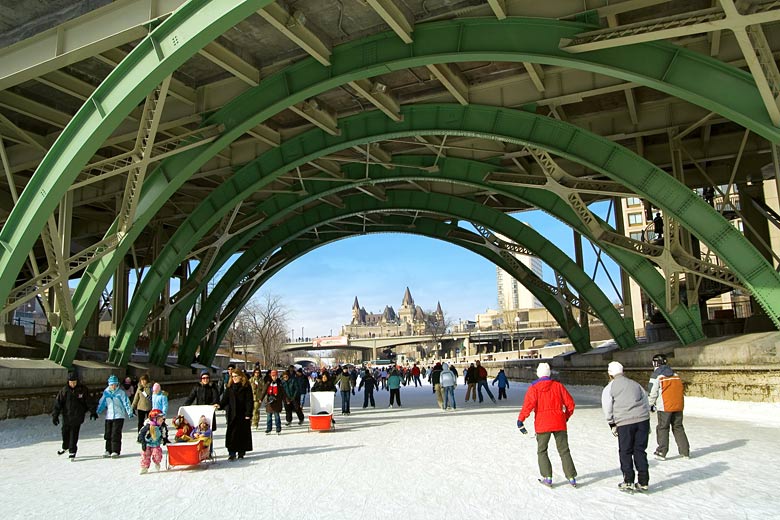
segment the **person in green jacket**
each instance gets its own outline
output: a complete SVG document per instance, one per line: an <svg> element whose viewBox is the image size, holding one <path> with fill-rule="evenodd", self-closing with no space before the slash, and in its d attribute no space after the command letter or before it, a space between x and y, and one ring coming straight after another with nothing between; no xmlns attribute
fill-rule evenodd
<svg viewBox="0 0 780 520"><path fill-rule="evenodd" d="M285 395L284 402L284 406L286 417L286 426L290 426L292 422L292 415L294 410L298 418L298 424L302 425L304 419L304 415L301 408L299 395L300 391L299 385L295 378L290 376L290 372L286 371L282 373L282 385Z"/></svg>
<svg viewBox="0 0 780 520"><path fill-rule="evenodd" d="M355 387L348 371L344 369L336 379L335 383L339 388L341 397L342 415L350 415L350 399L351 391Z"/></svg>
<svg viewBox="0 0 780 520"><path fill-rule="evenodd" d="M399 408L400 406L401 408L400 393L401 377L399 372L395 367L391 372L388 378L388 388L390 392L390 402L389 407L393 407L394 398Z"/></svg>

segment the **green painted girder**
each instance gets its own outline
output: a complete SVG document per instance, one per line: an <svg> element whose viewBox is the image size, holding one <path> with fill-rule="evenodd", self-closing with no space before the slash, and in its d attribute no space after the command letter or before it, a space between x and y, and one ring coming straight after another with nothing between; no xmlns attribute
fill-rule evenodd
<svg viewBox="0 0 780 520"><path fill-rule="evenodd" d="M491 139L499 139L525 145L529 144L582 163L615 179L624 181L642 196L652 201L675 218L683 214L668 203L676 200L673 193L690 193L687 189L651 164L616 144L570 125L532 114L494 107L443 105L422 105L403 108L405 119L402 123L394 123L377 112L364 113L342 121L342 132L340 136L325 135L321 132L308 132L262 155L261 159L246 166L263 183L310 160L350 146L380 139L418 135L469 135ZM754 250L723 218L702 201L692 199L687 209L701 202L701 212L709 212L708 223L704 232L692 228L693 233L703 237L715 230L722 238L736 232L736 242L745 246L747 252ZM258 189L258 184L247 181L247 176L235 175L235 182L227 181L238 195L245 189ZM648 184L652 189L645 192L643 187L631 181L643 174L654 175L665 184ZM735 258L734 248L722 254L715 246L710 247L725 258ZM222 201L221 206L232 207L247 194L240 194L232 205ZM762 257L763 264L760 268L767 269L776 276ZM212 209L214 215L218 214L220 207L215 205ZM101 291L97 290L94 295L96 302Z"/></svg>
<svg viewBox="0 0 780 520"><path fill-rule="evenodd" d="M324 67L312 59L303 60L268 78L209 117L205 124L223 124L225 129L216 141L167 159L147 178L143 191L158 192L161 197L140 207L133 227L146 225L165 200L196 171L231 142L251 128L291 105L349 82L409 67L460 61L516 61L550 64L586 70L621 78L664 91L731 118L774 142L780 140L777 130L769 122L751 76L737 69L670 44L652 43L572 55L558 49L558 40L580 33L587 25L541 19L463 19L415 26L415 43L404 45L390 32L334 48L331 67ZM61 195L48 191L40 194L28 194L24 206L29 209L22 217L20 209L0 233L0 273L0 302L7 297L14 279L43 224ZM47 167L43 174L61 183L61 191L66 190L90 154L81 152L77 168ZM100 283L103 277L94 273L119 261L130 246L125 244L84 276ZM55 335L52 342L53 351L64 348L64 342L79 341L85 325L77 325L73 331ZM80 302L74 301L74 306L85 308L96 304L99 294L93 298L92 291L83 290ZM89 148L100 137L88 132L83 138L71 141ZM130 243L141 232L132 228L125 240ZM15 236L21 228L32 231L23 236ZM135 89L147 93L151 86Z"/></svg>
<svg viewBox="0 0 780 520"><path fill-rule="evenodd" d="M292 219L272 226L234 262L203 304L190 329L188 337L180 348L180 357L184 362L193 355L198 342L204 337L213 319L221 309L226 298L234 291L261 260L293 241L303 233L332 221L363 213L384 212L396 209L423 211L458 219L481 223L522 244L539 255L542 260L568 276L570 282L583 299L590 298L602 309L601 299L608 301L593 281L583 272L559 249L535 231L508 215L477 203L442 194L428 194L400 190L387 192L387 201L379 201L362 193L344 198L345 207L337 208L324 204L311 208L304 213ZM580 327L575 323L568 325L563 321L560 326L573 334L572 340L580 343L577 349L588 350L587 335L572 327ZM613 317L605 313L606 322L624 323L612 306ZM285 258L283 262L272 262L273 269L288 262ZM556 307L562 311L560 303L556 301ZM501 260L501 265L509 265L507 261ZM554 314L557 309L551 308L550 312Z"/></svg>
<svg viewBox="0 0 780 520"><path fill-rule="evenodd" d="M437 160L431 156L394 156L395 164L409 164L412 168L398 167L391 170L373 167L366 172L363 166L345 166L342 172L352 183L340 183L337 187L329 189L317 189L318 182L309 178L306 183L312 188L305 194L278 194L258 204L252 211L258 215L272 215L279 218L315 201L320 197L353 188L358 184L370 184L395 181L403 179L439 181L442 177L451 182L483 190L489 190L539 208L551 214L595 242L588 227L583 224L574 211L553 192L542 189L488 184L484 180L489 172L495 171L497 167L493 164L455 158L440 158L438 162L439 172L423 174L416 167L429 167ZM636 281L662 310L668 322L684 344L703 338L701 327L685 306L678 306L675 311L668 313L663 309L666 288L664 280L655 267L643 257L610 245L596 242L623 268L634 274ZM204 276L200 286L188 297L182 300L171 313L169 324L172 330L178 330L199 295L228 259L264 228L259 224L232 238L224 244L214 262L210 273ZM630 330L620 333L620 327L614 326L611 331L617 336L619 345L624 348L633 345L635 340ZM165 360L171 345L164 345L163 339L156 339L150 349L155 355L155 359ZM189 222L184 227L189 230L203 227ZM614 231L608 224L598 219L601 226L610 231ZM174 235L169 243L179 243L180 237ZM134 336L126 339L130 345L135 342ZM218 188L211 196L220 198ZM197 216L197 210L190 216L191 220ZM138 300L133 300L131 307L138 305ZM187 248L185 244L180 244L179 249ZM165 255L170 252L166 249L160 255Z"/></svg>
<svg viewBox="0 0 780 520"><path fill-rule="evenodd" d="M488 248L467 240L453 239L449 234L453 227L443 222L421 216L417 218L413 226L408 225L408 221L392 223L390 217L384 216L381 221L383 231L347 232L329 234L321 240L300 238L284 245L282 249L285 260L251 282L251 285L241 298L244 303L269 279L287 265L316 249L350 237L381 233L399 233L412 234L440 240L465 248L512 273L512 265L504 261L502 257ZM230 324L243 304L230 302L225 308L233 307L237 310L219 325L218 330L214 332L208 340L201 343L200 354L200 362L207 364L212 361L220 344L229 330ZM573 317L566 314L560 303L549 292L533 287L531 291L551 313L557 322L570 324ZM586 344L588 339L582 328L574 323L574 327L563 328L565 334L576 339L576 345ZM194 358L194 350L190 345L187 351L179 350L179 364L190 364ZM532 272L523 266L533 277Z"/></svg>
<svg viewBox="0 0 780 520"><path fill-rule="evenodd" d="M174 271L216 221L236 204L235 198L245 193L254 193L262 182L250 164L212 192L201 206L197 207L170 239L150 271L140 285L112 344L112 350L123 352L134 345L160 292ZM484 182L486 174L496 169L495 165L453 158L442 158L438 164L440 171L434 174L424 172L417 168L397 168L390 170L372 164L367 171L363 165L347 165L342 169L346 179L351 179L352 183L317 183L309 178L306 182L310 187L306 193L277 194L257 205L253 212L244 214L247 219L253 215L267 215L262 223L247 230L242 238L230 239L223 247L213 265L212 272L216 270L251 237L276 224L281 218L328 195L338 194L359 184L370 184L396 181L401 179L438 181L445 178L453 182L481 189L491 189L518 199L513 187L499 186L495 189ZM627 348L635 344L633 332L627 328L609 300L601 293L593 297L584 292L581 297L587 301L609 328L622 348ZM172 314L169 326L174 330L178 330L192 303L211 277L205 276L200 288L194 290L191 297L182 301L175 322ZM526 201L532 204L538 199L546 198L544 205L552 208L559 199L554 193L536 189ZM433 156L394 157L397 162L420 166L429 166L436 160ZM567 211L567 223L578 225L585 233L589 232L574 215L568 205L562 204L561 209ZM165 356L156 354L162 347L162 341L155 341L150 351L154 359L164 360ZM249 175L255 184L238 189L236 182L244 175ZM663 288L663 280L656 274L656 283ZM194 276L200 275L196 269Z"/></svg>
<svg viewBox="0 0 780 520"><path fill-rule="evenodd" d="M102 144L146 95L205 45L257 10L269 4L273 0L190 0L173 13L136 46L128 56L109 75L90 97L65 128L46 155L22 193L0 233L0 303L6 300L28 253L33 247L44 225L78 174Z"/></svg>

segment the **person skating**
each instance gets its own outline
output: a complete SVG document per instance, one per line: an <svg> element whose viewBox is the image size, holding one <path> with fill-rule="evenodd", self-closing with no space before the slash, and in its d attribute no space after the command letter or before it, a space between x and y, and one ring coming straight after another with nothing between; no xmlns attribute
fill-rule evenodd
<svg viewBox="0 0 780 520"><path fill-rule="evenodd" d="M353 391L354 387L350 374L346 369L341 374L336 377L335 384L339 389L341 398L341 411L342 415L350 415L350 398Z"/></svg>
<svg viewBox="0 0 780 520"><path fill-rule="evenodd" d="M654 453L656 459L665 460L669 449L669 432L671 427L680 455L685 458L690 458L690 445L683 424L684 394L684 385L680 378L668 364L666 356L657 353L652 359L654 371L650 379L649 390L649 403L651 412L656 411L658 421L656 431L658 445Z"/></svg>
<svg viewBox="0 0 780 520"><path fill-rule="evenodd" d="M72 370L68 373L66 385L60 390L55 398L52 414L52 421L55 427L60 424L60 415L62 415L62 442L61 449L57 453L61 455L68 451L70 461L74 460L77 452L80 428L84 421L86 412L90 412L90 419L95 421L98 417L93 400L90 397L87 387L80 382L76 371Z"/></svg>
<svg viewBox="0 0 780 520"><path fill-rule="evenodd" d="M288 371L282 373L282 385L285 395L284 402L284 406L286 422L286 426L291 426L293 418L293 411L298 419L298 425L302 425L304 420L304 415L300 405L299 386L294 374L296 373L293 369L292 374Z"/></svg>
<svg viewBox="0 0 780 520"><path fill-rule="evenodd" d="M151 402L152 388L148 374L145 374L140 377L138 386L132 401L132 408L138 419L137 426L137 430L140 431L144 424L149 412L153 407Z"/></svg>
<svg viewBox="0 0 780 520"><path fill-rule="evenodd" d="M363 407L364 409L368 407L369 401L372 408L376 407L373 393L375 389L378 389L378 383L370 370L366 369L358 387L358 391L365 386L364 394Z"/></svg>
<svg viewBox="0 0 780 520"><path fill-rule="evenodd" d="M491 391L487 383L488 374L486 368L482 366L480 361L478 359L476 362L477 374L477 391L479 403L483 403L483 398L482 389L484 389L491 401L495 404L496 400Z"/></svg>
<svg viewBox="0 0 780 520"><path fill-rule="evenodd" d="M507 399L506 391L509 385L508 379L504 371L504 369L500 369L499 372L492 382L492 385L495 385L498 381L498 400Z"/></svg>
<svg viewBox="0 0 780 520"><path fill-rule="evenodd" d="M477 398L476 387L478 380L478 372L476 367L474 363L471 363L468 368L464 372L464 381L466 385L467 389L465 399L467 403L470 399L475 402Z"/></svg>
<svg viewBox="0 0 780 520"><path fill-rule="evenodd" d="M225 443L229 455L228 460L244 459L245 453L253 450L251 427L251 418L253 410L253 395L247 378L242 370L233 370L230 375L230 380L227 385L219 403L213 406L225 410L225 416L227 424Z"/></svg>
<svg viewBox="0 0 780 520"><path fill-rule="evenodd" d="M282 382L279 378L278 371L275 369L270 371L271 380L265 384L262 395L266 403L266 428L265 433L270 435L275 421L276 431L277 435L281 433L281 412L284 401L287 397Z"/></svg>
<svg viewBox="0 0 780 520"><path fill-rule="evenodd" d="M454 391L457 386L456 381L457 377L450 366L446 363L443 363L441 373L439 377L441 387L444 401L442 409L445 410L452 408L453 410L457 408L455 400L455 393Z"/></svg>
<svg viewBox="0 0 780 520"><path fill-rule="evenodd" d="M538 379L532 383L525 395L523 404L517 419L517 426L523 435L528 433L523 423L531 413L535 413L534 422L534 428L536 436L538 465L541 476L540 482L548 486L552 485L553 470L548 454L549 441L551 436L555 438L556 447L562 462L564 474L569 484L576 487L576 480L577 472L571 456L568 443L567 424L575 409L575 402L562 383L550 379L551 371L548 363L540 363L536 371Z"/></svg>
<svg viewBox="0 0 780 520"><path fill-rule="evenodd" d="M387 386L389 390L390 394L390 400L389 407L393 407L395 402L399 408L401 405L400 397L401 375L397 369L393 369L390 374L387 381Z"/></svg>
<svg viewBox="0 0 780 520"><path fill-rule="evenodd" d="M95 413L99 414L106 410L105 431L104 429L105 450L104 457L118 458L121 454L122 436L122 430L125 418L134 418L130 401L124 390L120 386L119 380L116 375L111 375L108 379L108 387L104 390Z"/></svg>
<svg viewBox="0 0 780 520"><path fill-rule="evenodd" d="M650 430L649 417L650 411L647 395L641 385L623 375L623 367L621 363L614 361L608 364L609 383L602 392L602 411L614 435L618 438L620 463L623 479L618 488L623 491L647 491L649 484L649 469L646 452ZM636 469L637 483L633 483Z"/></svg>
<svg viewBox="0 0 780 520"><path fill-rule="evenodd" d="M142 446L141 467L140 474L146 474L148 471L152 462L154 462L155 468L159 472L162 459L162 450L161 446L168 444L168 431L165 422L165 417L161 410L157 409L152 409L149 413L144 425L138 434L138 441Z"/></svg>

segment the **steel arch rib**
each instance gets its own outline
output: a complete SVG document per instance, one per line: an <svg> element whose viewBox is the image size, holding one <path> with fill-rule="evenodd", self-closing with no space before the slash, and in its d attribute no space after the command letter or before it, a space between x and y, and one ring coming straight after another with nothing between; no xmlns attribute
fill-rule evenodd
<svg viewBox="0 0 780 520"><path fill-rule="evenodd" d="M259 261L311 228L348 216L368 212L381 212L400 209L418 210L480 223L512 238L537 253L547 263L560 271L568 273L570 282L580 295L588 295L594 302L597 309L604 309L603 300L608 304L608 300L589 277L577 267L570 258L538 233L510 216L491 208L443 194L425 194L399 190L387 192L387 201L379 201L366 195L356 195L345 199L346 208L337 208L327 205L316 206L300 216L272 227L231 266L204 304L190 331L190 336L184 344L185 351L191 352L195 344L205 332L212 317L227 296ZM566 330L575 330L564 323L560 323ZM614 323L610 316L605 321ZM588 348L580 344L579 350ZM614 308L610 306L612 311L619 318ZM579 275L574 275L574 271L579 271Z"/></svg>
<svg viewBox="0 0 780 520"><path fill-rule="evenodd" d="M321 197L353 188L359 184L370 184L408 179L438 181L444 178L451 182L475 188L489 190L534 206L549 213L594 241L590 231L575 214L555 193L538 188L491 185L484 182L486 175L496 169L496 165L471 160L445 157L438 160L439 173L422 175L417 167L430 167L436 160L433 156L394 156L393 163L409 165L391 170L373 166L366 171L363 166L347 165L342 168L346 180L352 180L334 188L318 190L310 188L305 196L294 194L278 194L259 204L252 210L256 214L264 214L279 218L315 201ZM685 306L678 306L675 311L669 312L663 308L665 297L665 282L653 265L645 258L606 243L598 243L623 269L631 273L637 282L662 311L683 345L704 337L701 328ZM178 304L171 313L169 327L177 331L196 299L223 263L246 244L254 235L273 223L272 219L266 221L229 240L222 246L210 273L204 276L200 286ZM177 251L188 251L193 242L185 242L201 235L210 225L202 220L213 216L212 208L217 207L228 209L234 201L222 198L218 187L209 197L214 199L206 205L206 212L196 209L182 227L184 231L174 235L160 256L161 260ZM117 348L122 349L133 343L141 329L142 319L150 307L148 303L158 289L142 290L148 297L134 299L118 334ZM635 341L630 331L620 332L621 326L610 326L621 347L627 347ZM154 342L150 352L165 350L160 339ZM170 266L180 265L183 257L162 262ZM157 280L158 288L162 287L162 280L171 274L171 270L159 273L164 277ZM154 275L150 274L143 283L152 283ZM606 229L614 231L609 225L599 220L600 224ZM311 186L317 183L313 178L306 181ZM226 185L224 189L234 195L233 189ZM156 359L163 360L165 355L154 355Z"/></svg>
<svg viewBox="0 0 780 520"><path fill-rule="evenodd" d="M344 131L341 136L326 136L319 132L307 133L263 155L261 161L256 161L246 168L258 178L269 180L275 175L329 152L352 144L390 136L449 133L476 135L491 138L502 138L535 145L582 162L570 149L558 143L563 139L569 145L586 146L576 151L584 154L593 167L620 179L620 172L608 172L595 161L587 157L588 153L595 153L613 158L624 157L635 162L626 166L625 161L620 163L627 171L654 170L653 166L627 151L619 152L619 146L575 128L532 114L488 107L468 107L428 105L405 108L406 120L401 123L391 123L376 113L367 113L344 120L342 124ZM248 181L237 175L228 182L238 194L249 187L239 183ZM665 205L658 193L651 197L658 200L661 207ZM720 216L712 212L714 218L712 224L719 224ZM682 185L678 185L680 190L688 191ZM705 204L704 210L712 210ZM726 221L722 224L731 229ZM212 211L219 212L215 206Z"/></svg>
<svg viewBox="0 0 780 520"><path fill-rule="evenodd" d="M304 60L267 79L210 117L207 124L223 124L227 130L211 144L166 160L149 178L144 187L146 191L160 191L160 199L145 205L135 224L143 228L162 204L189 176L223 148L247 130L290 105L348 82L407 67L446 62L485 60L522 61L553 64L594 71L656 88L732 118L771 140L778 141L778 130L771 126L751 77L745 72L670 44L658 43L636 45L619 49L572 55L558 49L559 40L582 31L583 25L549 20L529 19L509 19L501 21L486 19L469 19L427 24L415 27L415 43L404 45L391 32L336 47L332 56L332 67L324 67L312 59ZM6 266L6 258L0 257L0 270L17 273L35 238L7 241L0 232L0 241L15 259ZM120 249L90 270L87 277L104 286L108 279L95 272L117 262L130 245L121 244ZM73 301L76 308L91 307L99 297L91 290L77 291L82 301ZM52 342L54 350L64 339L80 337L84 327L78 324L74 331L64 332ZM0 282L0 300L7 296L10 287ZM140 231L131 229L125 241L132 242ZM63 172L60 178L70 184Z"/></svg>
<svg viewBox="0 0 780 520"><path fill-rule="evenodd" d="M404 45L391 32L335 47L331 67L324 67L311 58L272 76L210 117L208 123L225 124L226 130L212 145L169 159L148 179L153 188L162 190L165 198L209 159L244 132L288 106L344 83L407 67L455 61L498 60L554 64L598 72L656 88L726 116L774 142L780 140L778 130L771 125L751 76L743 71L670 44L654 43L574 55L558 49L559 39L574 36L587 27L581 24L535 19L469 19L416 25L414 44ZM82 108L44 160L0 233L0 302L7 298L15 279L44 222L74 178L105 137L131 109L132 105L203 44L237 21L270 2L266 0L240 2L193 0L171 16L111 74L86 105ZM160 63L147 63L157 55L157 50L169 51ZM141 213L136 224L144 227L152 216ZM160 205L150 203L145 209L153 214ZM178 47L172 47L173 36L180 38ZM194 23L186 23L192 14ZM80 308L87 303L74 302Z"/></svg>
<svg viewBox="0 0 780 520"><path fill-rule="evenodd" d="M452 241L446 237L446 233L452 226L441 222L419 216L412 231L407 224L389 225L383 220L383 231L372 231L364 233L346 232L328 237L324 240L308 240L300 238L283 246L285 259L284 263L274 267L252 282L252 286L247 293L249 299L264 283L284 267L302 256L322 247L343 239L370 234L387 233L400 233L417 235L444 241L462 247L511 272L511 267L498 255L484 247L473 244L467 241ZM220 344L228 330L230 321L223 321L218 328L214 338L208 345L200 347L200 361L206 364L210 363L216 353L215 346ZM531 292L536 296L551 313L559 324L564 323L566 319L559 304L549 293L530 288ZM185 365L191 363L194 359L196 343L187 346L185 351L180 350L178 362ZM581 328L577 326L568 330L562 325L563 330L573 338L573 343L581 343L576 334L583 334ZM230 303L225 307L231 307Z"/></svg>
<svg viewBox="0 0 780 520"><path fill-rule="evenodd" d="M44 224L81 170L98 149L144 96L201 48L227 30L273 0L191 0L179 8L138 45L109 75L90 97L69 123L49 150L14 207L0 233L0 301L5 301L28 254L34 245Z"/></svg>
<svg viewBox="0 0 780 520"><path fill-rule="evenodd" d="M342 135L328 136L318 132L310 132L285 143L279 148L271 150L247 167L258 178L268 181L274 176L320 156L351 145L384 138L434 134L470 135L492 139L501 139L522 144L531 144L587 165L618 180L626 180L627 172L655 172L663 184L644 194L642 187L635 184L631 187L677 218L682 214L668 204L665 181L671 182L678 192L689 190L646 161L616 144L570 125L532 114L494 107L439 105L423 105L404 108L405 121L398 123L390 122L378 112L365 113L342 121ZM725 234L736 231L707 205L702 202L701 210L710 212L710 231L725 228ZM238 193L248 188L246 176L238 175L226 182ZM742 236L738 236L737 241L752 249ZM689 205L695 206L700 201L692 200ZM217 213L220 208L214 207L212 212ZM93 291L96 299L100 291Z"/></svg>

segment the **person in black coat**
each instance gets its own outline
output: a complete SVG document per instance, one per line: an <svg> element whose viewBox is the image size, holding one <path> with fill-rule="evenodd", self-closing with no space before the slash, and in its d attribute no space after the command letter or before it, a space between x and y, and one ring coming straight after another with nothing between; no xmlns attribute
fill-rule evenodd
<svg viewBox="0 0 780 520"><path fill-rule="evenodd" d="M214 405L220 403L220 393L216 384L211 381L208 371L202 370L200 377L200 382L195 385L185 401L184 406L189 406L193 404L200 405ZM217 431L216 417L216 413L212 418L212 431Z"/></svg>
<svg viewBox="0 0 780 520"><path fill-rule="evenodd" d="M314 384L311 390L313 392L325 392L330 391L335 393L336 391L335 383L331 380L330 376L327 371L324 371Z"/></svg>
<svg viewBox="0 0 780 520"><path fill-rule="evenodd" d="M87 387L79 382L76 371L70 371L68 375L68 382L58 393L55 399L52 414L52 422L56 427L60 422L59 418L62 414L62 448L57 452L60 456L67 450L71 460L75 459L80 428L84 421L86 412L90 412L90 418L95 421L98 417L96 410L96 404L89 394Z"/></svg>
<svg viewBox="0 0 780 520"><path fill-rule="evenodd" d="M365 386L363 408L365 409L369 404L369 400L372 408L376 407L373 393L378 387L378 383L372 375L370 370L366 369L359 385L358 391Z"/></svg>
<svg viewBox="0 0 780 520"><path fill-rule="evenodd" d="M254 403L253 393L245 373L241 370L234 370L231 374L231 379L227 384L225 391L219 404L214 406L225 410L227 423L226 440L226 446L229 455L228 461L244 458L246 452L252 450L251 418L253 413Z"/></svg>

